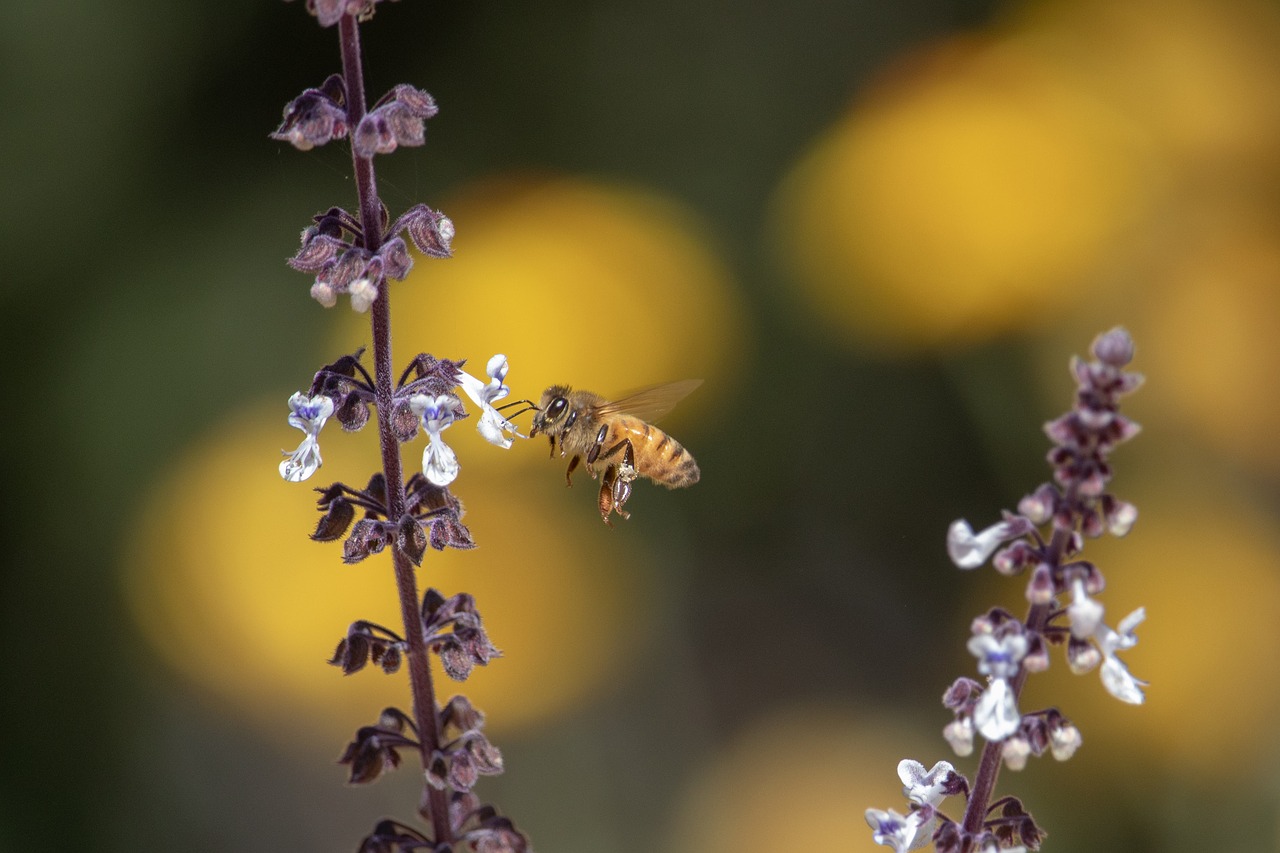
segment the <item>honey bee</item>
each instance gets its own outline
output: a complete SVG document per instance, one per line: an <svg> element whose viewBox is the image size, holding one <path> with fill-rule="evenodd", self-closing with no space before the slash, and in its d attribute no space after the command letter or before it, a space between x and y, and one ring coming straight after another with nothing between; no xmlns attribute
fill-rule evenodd
<svg viewBox="0 0 1280 853"><path fill-rule="evenodd" d="M610 515L615 512L625 520L631 515L623 508L630 496L632 481L642 476L668 488L682 488L696 483L700 477L700 469L690 452L667 433L650 423L665 414L680 400L701 384L701 380L687 380L644 389L613 402L587 390L571 390L568 386L554 385L544 391L532 420L531 437L544 432L549 438L553 459L558 445L560 457L570 457L566 475L567 484L572 486L572 473L584 459L590 476L601 479L598 506L603 521L612 527Z"/></svg>

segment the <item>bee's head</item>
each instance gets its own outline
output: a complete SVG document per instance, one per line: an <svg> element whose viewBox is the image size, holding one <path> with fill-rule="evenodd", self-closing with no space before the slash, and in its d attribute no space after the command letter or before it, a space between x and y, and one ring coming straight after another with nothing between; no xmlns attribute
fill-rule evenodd
<svg viewBox="0 0 1280 853"><path fill-rule="evenodd" d="M532 419L531 437L541 432L553 434L557 431L557 427L563 423L568 413L568 395L570 390L568 386L554 385L544 391L536 412Z"/></svg>

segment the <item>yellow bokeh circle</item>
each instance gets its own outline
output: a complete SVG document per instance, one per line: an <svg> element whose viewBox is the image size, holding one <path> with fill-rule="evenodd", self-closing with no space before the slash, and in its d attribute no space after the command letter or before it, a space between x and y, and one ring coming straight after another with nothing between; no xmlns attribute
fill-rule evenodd
<svg viewBox="0 0 1280 853"><path fill-rule="evenodd" d="M912 755L929 767L938 759L953 760L936 732L901 719L873 718L832 707L798 705L756 720L719 751L706 759L681 796L665 849L674 853L798 853L834 849L870 849L873 845L863 811L869 807L907 811L896 769L901 758Z"/></svg>
<svg viewBox="0 0 1280 853"><path fill-rule="evenodd" d="M1161 379L1149 389L1153 402L1170 406L1180 419L1221 452L1280 471L1280 395L1276 391L1280 365L1280 223L1231 215L1203 223L1195 238L1170 257L1166 270L1149 288L1143 318L1134 324L1143 341L1144 372Z"/></svg>
<svg viewBox="0 0 1280 853"><path fill-rule="evenodd" d="M697 217L675 202L642 189L572 178L496 177L443 200L440 206L457 226L453 257L444 261L418 256L407 280L392 285L396 356L401 361L419 352L469 361L469 369L481 376L488 356L500 352L509 356L513 397L536 397L547 385L564 383L612 396L643 386L694 377L708 381L681 409L704 410L722 395L744 347L744 315L734 283ZM339 345L349 349L369 341L367 318L356 315L343 324Z"/></svg>
<svg viewBox="0 0 1280 853"><path fill-rule="evenodd" d="M390 560L384 552L352 567L341 563L341 543L314 543L308 537L318 518L311 488L338 480L362 486L378 458L373 428L348 436L331 424L320 436L326 464L303 486L283 482L276 470L276 448L301 436L286 425L284 404L245 413L193 444L153 488L130 545L124 576L127 597L143 634L181 675L276 729L321 731L337 738L349 734L352 725L369 723L386 704L408 708L407 674L369 669L348 677L325 662L352 621L368 618L404 635ZM420 588L433 585L445 594L472 592L491 638L505 656L474 672L465 684L450 681L437 669L438 699L465 692L500 731L531 725L582 699L616 672L640 634L635 620L649 589L642 563L600 524L587 494L569 493L564 501L533 500L527 475L509 475L499 466L473 465L471 448L459 450L464 471L453 487L468 508L464 519L480 547L471 551L428 551L418 575ZM405 448L406 470L420 464L421 440ZM479 442L474 452L508 453ZM566 517L581 503L582 517Z"/></svg>
<svg viewBox="0 0 1280 853"><path fill-rule="evenodd" d="M996 41L959 40L933 46L907 69L883 79L854 110L819 139L785 182L777 207L777 226L785 258L803 294L827 322L864 345L894 350L978 341L1044 319L1081 298L1080 288L1063 286L1089 270L1136 218L1150 194L1150 177L1142 164L1142 138L1129 123L1027 51Z"/></svg>

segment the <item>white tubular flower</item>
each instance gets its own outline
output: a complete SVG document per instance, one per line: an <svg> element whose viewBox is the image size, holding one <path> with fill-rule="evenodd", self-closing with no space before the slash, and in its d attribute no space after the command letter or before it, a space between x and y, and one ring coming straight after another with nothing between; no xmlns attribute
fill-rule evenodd
<svg viewBox="0 0 1280 853"><path fill-rule="evenodd" d="M1120 700L1132 704L1142 704L1146 697L1141 689L1149 684L1133 676L1122 661L1117 657L1116 653L1133 647L1138 642L1134 630L1145 618L1145 608L1139 608L1121 621L1115 630L1104 625L1100 626L1095 637L1104 658L1100 669L1101 679L1107 691Z"/></svg>
<svg viewBox="0 0 1280 853"><path fill-rule="evenodd" d="M1009 770L1016 772L1025 769L1031 750L1031 745L1025 737L1017 736L1008 738L1002 745L1001 758Z"/></svg>
<svg viewBox="0 0 1280 853"><path fill-rule="evenodd" d="M873 830L873 840L878 844L889 846L897 853L906 853L910 850L922 847L929 842L931 833L929 829L934 821L934 810L927 806L903 816L891 809L887 811L869 808L865 812L865 818L868 824Z"/></svg>
<svg viewBox="0 0 1280 853"><path fill-rule="evenodd" d="M336 292L332 285L327 282L317 279L313 284L310 290L310 295L325 308L331 308L336 304L337 298Z"/></svg>
<svg viewBox="0 0 1280 853"><path fill-rule="evenodd" d="M334 410L333 401L322 394L309 398L299 391L291 396L288 402L292 410L287 419L290 425L303 431L305 435L298 448L292 452L283 451L287 458L279 464L280 475L288 482L301 482L312 476L322 463L317 435Z"/></svg>
<svg viewBox="0 0 1280 853"><path fill-rule="evenodd" d="M1068 606L1067 611L1072 635L1078 639L1085 639L1093 635L1101 622L1104 611L1103 605L1088 596L1083 579L1077 576L1072 582L1073 598L1072 604Z"/></svg>
<svg viewBox="0 0 1280 853"><path fill-rule="evenodd" d="M1000 741L1014 734L1019 728L1021 719L1009 681L1018 671L1019 663L1027 651L1028 643L1024 635L1012 634L1000 639L988 634L979 634L969 639L968 650L978 658L978 670L992 679L973 709L973 720L976 730L989 741Z"/></svg>
<svg viewBox="0 0 1280 853"><path fill-rule="evenodd" d="M1000 639L991 634L979 634L970 638L967 648L978 660L978 670L983 674L1000 679L1010 678L1017 673L1020 662L1027 652L1029 644L1025 636L1021 634L1009 634Z"/></svg>
<svg viewBox="0 0 1280 853"><path fill-rule="evenodd" d="M980 698L973 711L974 724L978 732L989 741L1000 741L1012 735L1019 729L1021 718L1016 705L1016 700L1007 678L998 678L991 681L987 689Z"/></svg>
<svg viewBox="0 0 1280 853"><path fill-rule="evenodd" d="M1054 760L1063 761L1070 759L1082 744L1082 737L1077 727L1069 723L1064 725L1052 727L1049 732L1050 747Z"/></svg>
<svg viewBox="0 0 1280 853"><path fill-rule="evenodd" d="M954 767L948 761L939 761L927 772L922 763L911 759L903 759L899 764L897 769L899 777L903 784L903 793L910 801L919 805L938 806L947 795L944 789L954 772Z"/></svg>
<svg viewBox="0 0 1280 853"><path fill-rule="evenodd" d="M350 296L352 309L358 313L366 313L377 297L379 292L377 285L367 278L362 277L351 283L347 289Z"/></svg>
<svg viewBox="0 0 1280 853"><path fill-rule="evenodd" d="M452 424L461 409L461 403L451 395L430 396L419 394L409 398L410 409L420 417L422 428L428 433L429 441L423 456L423 471L428 481L437 486L447 486L457 477L460 467L455 453L440 437L441 432Z"/></svg>
<svg viewBox="0 0 1280 853"><path fill-rule="evenodd" d="M972 754L974 746L974 725L971 717L963 716L955 719L944 727L943 734L944 738L952 748L958 757L965 757Z"/></svg>
<svg viewBox="0 0 1280 853"><path fill-rule="evenodd" d="M1031 521L1018 516L1006 515L1005 519L976 533L965 519L959 519L952 523L947 532L947 548L949 556L959 568L969 570L980 567L1002 543L1026 534L1032 529Z"/></svg>
<svg viewBox="0 0 1280 853"><path fill-rule="evenodd" d="M481 435L490 443L505 448L510 448L514 439L506 435L520 436L516 426L504 417L491 404L508 396L511 389L502 382L508 371L508 363L504 354L495 354L486 364L486 374L490 377L488 383L482 382L464 371L458 371L456 378L461 388L482 411L477 427Z"/></svg>

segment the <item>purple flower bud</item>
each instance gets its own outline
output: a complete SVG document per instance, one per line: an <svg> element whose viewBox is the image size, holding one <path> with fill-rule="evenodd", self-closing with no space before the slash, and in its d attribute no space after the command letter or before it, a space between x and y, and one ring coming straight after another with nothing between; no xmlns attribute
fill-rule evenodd
<svg viewBox="0 0 1280 853"><path fill-rule="evenodd" d="M302 244L298 252L288 260L288 264L295 269L304 272L317 272L352 247L349 243L336 237L320 233L316 226L311 226L302 232Z"/></svg>
<svg viewBox="0 0 1280 853"><path fill-rule="evenodd" d="M417 249L430 257L447 258L451 256L451 244L455 231L452 221L441 212L434 210L420 203L404 213L389 229L390 233L397 234L402 230L406 231Z"/></svg>
<svg viewBox="0 0 1280 853"><path fill-rule="evenodd" d="M328 142L346 136L348 131L341 78L335 75L329 78L321 88L308 88L285 106L281 125L268 136L274 139L288 142L298 149L305 151Z"/></svg>
<svg viewBox="0 0 1280 853"><path fill-rule="evenodd" d="M1094 341L1091 348L1094 357L1105 364L1117 368L1123 368L1131 362L1134 356L1135 347L1132 339L1128 332L1122 327L1117 327L1098 336Z"/></svg>
<svg viewBox="0 0 1280 853"><path fill-rule="evenodd" d="M383 267L383 271L387 278L398 281L403 280L411 269L413 262L404 242L399 236L388 239L379 250L378 257Z"/></svg>

